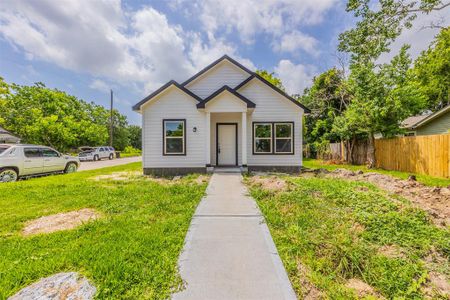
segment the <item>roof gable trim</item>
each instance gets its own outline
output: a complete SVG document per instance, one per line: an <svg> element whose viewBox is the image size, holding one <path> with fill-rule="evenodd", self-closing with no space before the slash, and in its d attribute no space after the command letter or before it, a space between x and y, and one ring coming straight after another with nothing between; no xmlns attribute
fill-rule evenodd
<svg viewBox="0 0 450 300"><path fill-rule="evenodd" d="M167 83L143 99L135 105L133 106L133 110L136 111L140 111L141 107L146 103L173 85L182 91L196 100L200 102L202 99L198 96L193 93L180 84L173 80L172 80Z"/></svg>
<svg viewBox="0 0 450 300"><path fill-rule="evenodd" d="M225 85L219 89L209 96L199 103L197 104L197 108L202 109L200 108L205 108L205 105L219 95L225 91L229 92L233 95L247 104L247 108L255 108L256 104L251 101L247 98L239 93L234 89L231 88L227 85Z"/></svg>

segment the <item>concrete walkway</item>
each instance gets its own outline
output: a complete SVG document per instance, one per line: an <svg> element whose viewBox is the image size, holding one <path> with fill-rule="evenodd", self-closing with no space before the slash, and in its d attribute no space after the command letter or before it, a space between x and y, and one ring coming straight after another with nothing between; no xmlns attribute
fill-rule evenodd
<svg viewBox="0 0 450 300"><path fill-rule="evenodd" d="M174 299L290 299L296 299L295 295L267 227L255 201L251 197L247 196L248 192L242 181L241 173L214 173L207 189L207 195L201 202L197 209L186 238L184 249L179 259L180 272L187 288L171 297Z"/></svg>
<svg viewBox="0 0 450 300"><path fill-rule="evenodd" d="M141 156L136 156L138 157L132 157L116 159L110 160L106 159L99 161L87 161L81 162L81 164L79 168L78 167L78 171L84 171L97 169L114 166L126 164L134 162L139 162L143 161Z"/></svg>

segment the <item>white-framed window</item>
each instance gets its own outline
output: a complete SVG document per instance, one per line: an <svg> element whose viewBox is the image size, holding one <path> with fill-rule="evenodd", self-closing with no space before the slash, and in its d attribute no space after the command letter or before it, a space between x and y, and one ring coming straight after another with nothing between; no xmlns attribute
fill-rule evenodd
<svg viewBox="0 0 450 300"><path fill-rule="evenodd" d="M292 154L293 152L293 123L274 123L275 140L274 141L274 152L277 154Z"/></svg>
<svg viewBox="0 0 450 300"><path fill-rule="evenodd" d="M163 155L186 155L186 119L163 119Z"/></svg>
<svg viewBox="0 0 450 300"><path fill-rule="evenodd" d="M259 154L269 153L268 154L272 153L272 139L273 127L272 123L254 123L253 126L253 136L254 134L253 142L254 146L253 144L254 153Z"/></svg>

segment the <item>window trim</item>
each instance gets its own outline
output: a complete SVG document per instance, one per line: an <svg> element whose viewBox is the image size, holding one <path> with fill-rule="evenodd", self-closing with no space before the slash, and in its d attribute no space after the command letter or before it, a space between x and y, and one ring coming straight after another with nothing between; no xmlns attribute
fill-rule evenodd
<svg viewBox="0 0 450 300"><path fill-rule="evenodd" d="M252 122L252 154L255 155L295 155L295 122L291 121L254 121L256 122ZM276 148L275 124L291 124L292 128L292 139L291 152L276 152L275 146ZM259 125L257 124L271 124L272 129L271 136L271 152L263 152L265 153L257 152L255 150L255 125ZM288 139L286 138L280 138L283 139Z"/></svg>
<svg viewBox="0 0 450 300"><path fill-rule="evenodd" d="M274 138L273 145L274 143L273 148L274 154L280 155L284 155L293 154L294 152L294 122L274 122L273 127L274 125L274 135L273 140ZM290 125L291 127L291 136L288 138L280 137L282 138L277 138L276 135L276 126L278 125ZM277 140L291 140L291 150L288 152L277 152L276 145Z"/></svg>
<svg viewBox="0 0 450 300"><path fill-rule="evenodd" d="M271 122L253 122L252 127L253 128L252 135L252 139L253 141L252 146L253 150L253 154L263 155L272 154L273 152L273 136L274 132L273 127L274 124ZM270 137L263 138L259 138L255 137L256 131L256 126L258 125L270 125ZM270 140L269 145L270 143L270 151L268 152L257 152L256 149L256 140L259 139Z"/></svg>
<svg viewBox="0 0 450 300"><path fill-rule="evenodd" d="M162 152L163 156L186 156L186 119L163 119L162 122ZM166 153L166 135L165 124L166 122L170 122L173 121L183 122L183 135L182 139L183 143L183 152L181 153ZM176 137L174 138L178 138L180 137Z"/></svg>

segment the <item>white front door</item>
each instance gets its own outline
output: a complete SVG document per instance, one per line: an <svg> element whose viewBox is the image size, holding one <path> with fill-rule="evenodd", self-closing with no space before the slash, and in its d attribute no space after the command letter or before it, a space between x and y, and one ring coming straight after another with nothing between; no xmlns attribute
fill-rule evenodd
<svg viewBox="0 0 450 300"><path fill-rule="evenodd" d="M227 165L229 166L233 165L237 165L237 124L218 124L217 131L217 165L221 165L223 166Z"/></svg>

